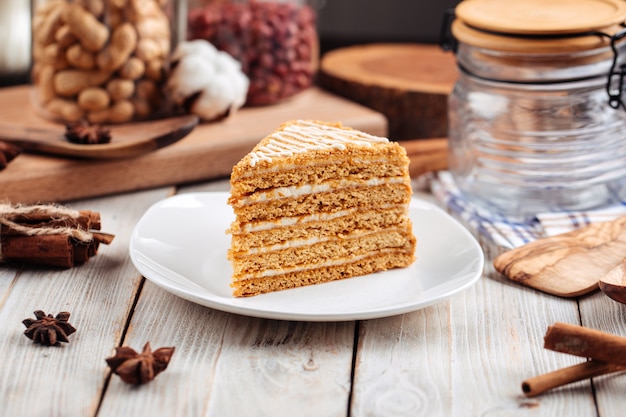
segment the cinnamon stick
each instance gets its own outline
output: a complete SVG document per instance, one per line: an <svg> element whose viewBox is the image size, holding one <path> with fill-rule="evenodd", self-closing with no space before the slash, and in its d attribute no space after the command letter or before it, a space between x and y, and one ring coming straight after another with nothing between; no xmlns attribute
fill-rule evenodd
<svg viewBox="0 0 626 417"><path fill-rule="evenodd" d="M31 263L42 265L64 268L71 268L74 264L74 248L69 237L65 235L47 235L43 236L16 236L2 237L2 258L10 261L22 263Z"/></svg>
<svg viewBox="0 0 626 417"><path fill-rule="evenodd" d="M100 214L89 210L75 211L57 206L44 205L28 206L17 206L0 205L0 260L68 268L84 263L91 257L96 255L100 243L110 244L114 236L99 231L101 225Z"/></svg>
<svg viewBox="0 0 626 417"><path fill-rule="evenodd" d="M74 255L73 260L75 264L81 264L86 262L90 257L95 256L100 243L98 239L94 238L91 242L85 243L78 241L73 241L74 251ZM96 212L82 210L79 217L76 220L76 226L88 231L96 230L100 230L100 214Z"/></svg>
<svg viewBox="0 0 626 417"><path fill-rule="evenodd" d="M596 330L580 326L557 322L553 325L549 327L544 339L544 348L555 351L593 359L604 362L619 365L626 366L626 338L609 334Z"/></svg>
<svg viewBox="0 0 626 417"><path fill-rule="evenodd" d="M90 258L96 255L100 244L109 245L113 240L115 235L94 231L92 231L93 240L88 244L78 241L73 241L74 251L74 264L80 264L86 262Z"/></svg>
<svg viewBox="0 0 626 417"><path fill-rule="evenodd" d="M440 170L447 169L448 165L448 142L447 138L434 138L432 139L420 139L399 141L398 143L405 148L411 162L409 168L411 177L416 177L423 174Z"/></svg>
<svg viewBox="0 0 626 417"><path fill-rule="evenodd" d="M522 382L522 390L525 396L530 397L536 396L558 387L579 381L607 374L626 370L626 366L603 362L595 360L591 360L582 363L557 370L530 378Z"/></svg>
<svg viewBox="0 0 626 417"><path fill-rule="evenodd" d="M98 242L93 242L86 244L79 242L72 242L73 250L72 265L75 264L77 265L85 263L92 256L92 253L96 253L92 249L92 245Z"/></svg>

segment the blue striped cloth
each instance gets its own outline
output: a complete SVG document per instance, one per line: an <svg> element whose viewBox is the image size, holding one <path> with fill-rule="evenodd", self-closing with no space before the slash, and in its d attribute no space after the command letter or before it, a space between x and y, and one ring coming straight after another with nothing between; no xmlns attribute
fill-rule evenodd
<svg viewBox="0 0 626 417"><path fill-rule="evenodd" d="M538 213L533 219L525 221L516 220L490 211L469 201L458 188L450 172L446 171L440 171L431 183L432 193L450 212L460 219L475 232L490 240L498 246L509 249L517 247L542 237L551 236L571 231L594 222L608 221L620 216L626 214L626 202L605 207L598 209L581 212L570 211Z"/></svg>

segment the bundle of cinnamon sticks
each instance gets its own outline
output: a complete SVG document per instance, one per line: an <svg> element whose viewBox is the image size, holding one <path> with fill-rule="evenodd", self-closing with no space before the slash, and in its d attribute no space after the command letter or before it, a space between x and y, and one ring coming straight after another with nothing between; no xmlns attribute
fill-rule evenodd
<svg viewBox="0 0 626 417"><path fill-rule="evenodd" d="M51 266L62 268L69 268L83 263L96 254L101 243L108 244L113 240L113 235L100 232L100 213L86 210L79 211L56 205L34 205L28 206L5 204L0 204L0 261L23 263Z"/></svg>
<svg viewBox="0 0 626 417"><path fill-rule="evenodd" d="M590 359L585 362L531 378L522 383L522 390L526 396L531 397L541 394L551 389L571 383L615 372L626 371L626 338L579 326L562 323L556 323L549 327L544 339L544 348L562 353L566 353Z"/></svg>

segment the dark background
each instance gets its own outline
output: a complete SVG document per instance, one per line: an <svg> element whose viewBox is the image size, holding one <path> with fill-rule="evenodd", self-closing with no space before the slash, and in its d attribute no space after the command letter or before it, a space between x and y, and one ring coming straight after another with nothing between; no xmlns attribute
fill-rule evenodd
<svg viewBox="0 0 626 417"><path fill-rule="evenodd" d="M310 4L318 4L318 28L322 52L339 47L365 43L380 42L405 42L438 43L446 10L453 9L460 0L321 0Z"/></svg>
<svg viewBox="0 0 626 417"><path fill-rule="evenodd" d="M318 28L321 53L341 47L359 44L381 42L403 42L438 43L445 12L458 4L459 0L308 0L318 11ZM0 69L0 86L28 83L28 70L15 74L3 73ZM31 31L27 25L20 25L10 30ZM8 27L0 27L0 36L8 37ZM27 7L27 0L0 0L0 3L7 1L22 3ZM2 17L12 19L8 15Z"/></svg>

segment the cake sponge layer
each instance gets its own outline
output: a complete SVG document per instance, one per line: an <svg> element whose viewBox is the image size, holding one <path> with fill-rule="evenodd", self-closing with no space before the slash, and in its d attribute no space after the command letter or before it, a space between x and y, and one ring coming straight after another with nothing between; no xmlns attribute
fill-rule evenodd
<svg viewBox="0 0 626 417"><path fill-rule="evenodd" d="M352 262L341 265L289 273L283 275L240 281L236 281L231 284L234 296L243 297L303 286L316 284L364 275L381 271L409 266L414 260L413 254L391 252L378 254Z"/></svg>
<svg viewBox="0 0 626 417"><path fill-rule="evenodd" d="M228 231L231 236L231 246L227 255L233 267L231 284L234 296L247 296L332 281L410 265L415 259L416 241L408 214L412 191L408 168L409 159L404 148L397 143L334 123L305 120L295 120L284 124L260 141L233 169L230 180L231 194L228 200L236 216Z"/></svg>
<svg viewBox="0 0 626 417"><path fill-rule="evenodd" d="M344 210L332 214L324 215L300 216L289 219L282 219L274 221L249 223L245 224L235 222L228 231L232 234L231 243L231 251L235 253L244 253L256 248L270 247L294 240L332 238L342 238L350 233L398 227L400 225L405 225L408 220L405 205L395 205L376 208Z"/></svg>
<svg viewBox="0 0 626 417"><path fill-rule="evenodd" d="M411 238L410 221L404 229L387 229L372 233L353 233L343 238L324 241L276 250L251 255L237 256L230 255L234 263L233 281L245 279L251 276L266 275L276 275L283 271L308 269L327 264L333 264L341 261L390 250L397 252L413 253L415 241Z"/></svg>
<svg viewBox="0 0 626 417"><path fill-rule="evenodd" d="M260 221L318 213L331 213L335 211L352 208L369 206L374 207L392 204L406 204L410 202L411 189L409 181L397 184L384 184L376 186L362 187L352 187L317 193L299 195L291 198L279 198L267 201L259 201L254 204L243 204L241 200L231 202L238 222Z"/></svg>
<svg viewBox="0 0 626 417"><path fill-rule="evenodd" d="M305 161L302 156L294 159L293 164L282 166L280 171L268 169L258 171L253 175L244 168L240 168L244 176L231 176L231 192L233 196L248 195L256 191L301 184L318 184L333 179L340 178L360 180L366 180L375 178L403 176L409 161L402 147L394 142L392 152L386 152L381 155L374 156L376 160L374 165L371 160L364 160L361 154L358 158L353 152L345 151L340 155L334 155L331 159L326 152L319 155L319 162L313 163Z"/></svg>

